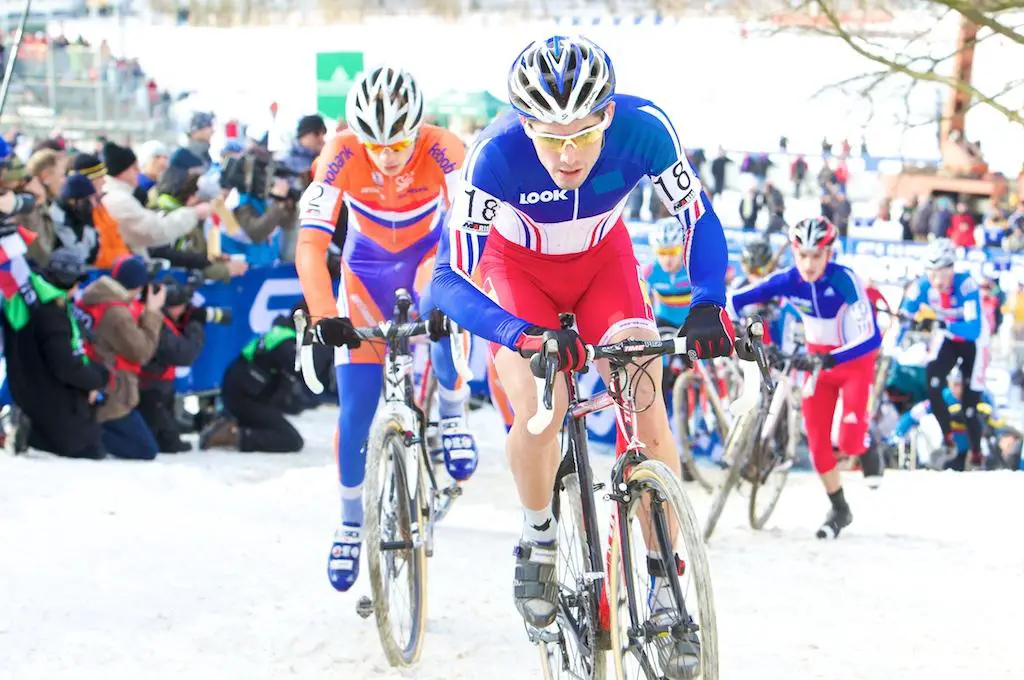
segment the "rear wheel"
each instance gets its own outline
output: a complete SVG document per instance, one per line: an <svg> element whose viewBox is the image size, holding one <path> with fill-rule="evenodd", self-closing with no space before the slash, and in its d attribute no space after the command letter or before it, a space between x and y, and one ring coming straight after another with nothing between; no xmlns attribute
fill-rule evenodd
<svg viewBox="0 0 1024 680"><path fill-rule="evenodd" d="M674 385L672 401L676 435L679 441L681 453L681 462L693 479L708 492L713 491L714 487L711 475L698 464L695 457L693 443L695 436L701 436L710 441L717 435L719 441L724 442L728 427L714 412L706 414L702 411L708 408L706 403L700 406L700 396L702 385L705 389L710 388L696 374L687 373L679 376Z"/></svg>
<svg viewBox="0 0 1024 680"><path fill-rule="evenodd" d="M778 503L787 480L792 461L790 456L791 446L791 412L790 403L780 393L777 398L783 398L781 409L773 421L767 423L766 427L771 428L767 435L759 438L753 457L753 462L756 469L750 476L751 487L748 514L751 527L757 530L763 529Z"/></svg>
<svg viewBox="0 0 1024 680"><path fill-rule="evenodd" d="M703 536L705 541L709 540L719 521L729 496L740 480L741 471L748 461L753 447L753 438L758 430L757 426L762 420L759 409L742 414L735 420L730 430L723 459L728 463L727 473L715 493L704 528Z"/></svg>

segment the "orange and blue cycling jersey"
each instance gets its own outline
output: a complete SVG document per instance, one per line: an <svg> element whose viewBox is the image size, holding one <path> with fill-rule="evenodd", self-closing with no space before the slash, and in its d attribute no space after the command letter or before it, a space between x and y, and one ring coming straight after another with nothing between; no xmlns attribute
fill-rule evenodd
<svg viewBox="0 0 1024 680"><path fill-rule="evenodd" d="M303 196L300 212L301 231L296 260L303 291L314 319L336 315L350 317L356 326L372 325L391 317L397 287L420 293L430 277L444 211L448 204L448 183L461 166L465 152L463 143L452 132L426 124L418 132L414 153L402 172L395 176L382 175L357 137L350 131L343 132L327 144L317 162L314 180ZM346 219L347 234L342 254L343 268L336 299L323 261L340 219ZM356 350L339 350L337 363L379 363L378 352L368 343Z"/></svg>

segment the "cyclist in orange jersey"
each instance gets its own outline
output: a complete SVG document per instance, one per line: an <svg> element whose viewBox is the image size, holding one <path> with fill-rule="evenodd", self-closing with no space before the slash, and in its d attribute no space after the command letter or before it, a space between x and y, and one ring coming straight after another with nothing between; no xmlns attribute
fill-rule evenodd
<svg viewBox="0 0 1024 680"><path fill-rule="evenodd" d="M350 127L330 141L315 164L314 180L304 193L300 210L301 229L295 258L299 277L314 325L312 331L331 344L347 344L336 349L335 360L340 407L337 448L342 496L341 524L335 533L327 568L332 586L345 592L357 581L363 517L361 490L365 472L365 444L382 389L381 349L358 341L352 332L353 326L374 325L392 317L396 289L404 288L418 298L421 314L432 310L424 285L430 280L443 214L449 203L448 183L461 166L466 151L462 142L447 130L423 123L423 97L412 76L398 68L380 67L361 73L348 96L346 116ZM465 424L465 406L470 390L456 375L447 341L439 342L445 331L444 317L438 312L431 314L432 363L438 379L441 440L448 473L459 482L468 479L477 466L476 442ZM345 228L341 278L336 298L326 264L327 251L337 228Z"/></svg>

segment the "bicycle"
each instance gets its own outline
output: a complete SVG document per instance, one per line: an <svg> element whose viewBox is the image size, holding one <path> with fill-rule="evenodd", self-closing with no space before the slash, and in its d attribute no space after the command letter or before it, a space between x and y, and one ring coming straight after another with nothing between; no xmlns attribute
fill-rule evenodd
<svg viewBox="0 0 1024 680"><path fill-rule="evenodd" d="M763 348L757 347L756 357L758 366L766 373L772 363L779 367L779 381L773 384L771 377L764 379L755 407L739 416L730 430L722 460L728 465L728 471L714 498L703 531L704 541L709 540L721 516L729 496L742 477L751 486L748 505L748 521L755 530L762 529L775 509L787 480L789 472L796 459L796 446L802 434L800 420L800 397L812 395L821 366L816 367L801 389L793 378L793 362L799 352L786 353L773 349L771 360ZM779 483L770 493L766 507L759 512L757 502L760 489L773 477Z"/></svg>
<svg viewBox="0 0 1024 680"><path fill-rule="evenodd" d="M373 612L386 658L392 666L408 666L416 663L422 650L426 616L426 560L434 553L434 528L444 518L462 491L457 482L440 488L426 445L427 416L416 402L412 371L413 360L409 339L427 334L427 320L408 321L413 299L405 289L397 289L393 320L355 329L360 338L370 342L383 340L385 344L383 405L378 411L370 431L366 452L366 471L363 494L366 533L363 550L366 557L372 597L360 599L356 611L365 619ZM311 334L306 333L307 319L300 309L294 315L297 336L302 339L297 352L296 366L310 390L318 395L324 390L314 370ZM409 595L409 612L403 615L394 610L392 593L388 586L398 577L401 568L408 568L404 577ZM467 380L472 377L459 342L452 341L452 347L457 371ZM401 625L408 623L408 630L392 630L396 621Z"/></svg>
<svg viewBox="0 0 1024 680"><path fill-rule="evenodd" d="M713 362L696 361L691 372L682 373L678 376L673 387L672 404L677 436L680 445L682 463L696 482L709 493L715 489L712 476L698 464L693 452L693 436L702 423L695 420L699 413L708 438L717 435L720 442L726 442L731 425L723 401L728 395L720 394L720 385L732 383L736 373L735 367L725 362L719 367ZM727 377L721 378L722 373Z"/></svg>
<svg viewBox="0 0 1024 680"><path fill-rule="evenodd" d="M706 552L698 534L698 524L679 477L664 464L646 457L632 418L636 412L635 381L645 374L642 364L631 378L626 368L640 357L653 361L665 355L686 353L685 337L662 340L627 340L603 346L587 345L587 363L600 359L609 361L611 375L607 391L581 401L575 374L565 377L568 399L566 423L563 428L563 455L555 478L552 507L559 523L556 564L559 592L554 629L537 630L527 625L528 637L539 647L544 677L603 678L606 670L605 650L611 649L616 677L664 678L656 642L700 631L702 679L718 679L718 642L712 586ZM588 455L585 415L614 405L629 443L613 467L608 500L614 502L607 569L602 557L594 492L605 487L594 483ZM553 420L552 396L557 374L557 359L546 355L556 349L549 344L543 353L532 356L530 365L537 379L538 411L526 424L532 434L543 432ZM639 583L646 582L647 574L634 572L634 565L660 564L663 576L669 580L674 608L670 617L656 621L640 612ZM648 561L648 552L631 523L643 506L653 525L648 533L655 537L661 562ZM760 377L756 363L744 362L745 390L733 405L737 411L753 406ZM693 574L698 601L696 622L687 609L679 577ZM688 560L678 560L670 533L671 517L676 519ZM601 619L602 594L608 603L607 623ZM572 327L573 315L562 315L562 328Z"/></svg>

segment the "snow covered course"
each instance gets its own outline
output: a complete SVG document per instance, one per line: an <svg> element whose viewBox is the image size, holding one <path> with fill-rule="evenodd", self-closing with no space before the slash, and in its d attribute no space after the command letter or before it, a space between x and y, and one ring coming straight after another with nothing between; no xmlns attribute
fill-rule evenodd
<svg viewBox="0 0 1024 680"><path fill-rule="evenodd" d="M484 410L472 418L483 442L481 468L438 533L436 554L429 564L428 632L421 664L405 672L389 668L382 655L373 621L358 618L354 604L369 586L344 595L332 591L325 574L327 552L339 505L330 445L334 426L333 410L324 408L298 419L308 447L297 457L208 452L164 457L151 464L69 461L38 454L0 458L0 679L137 678L257 679L282 678L507 680L540 677L536 656L511 601L512 549L521 522L496 415ZM817 541L812 534L827 509L818 481L809 475L794 475L767 530L757 534L746 526L744 504L734 499L709 547L717 602L723 680L847 680L1019 678L1021 585L1024 581L1024 542L1020 541L1020 501L1024 475L1009 473L914 473L888 475L882 488L872 492L851 472L846 485L856 521L838 541ZM700 512L706 511L710 497L694 488L690 492ZM598 479L606 477L611 459L595 457Z"/></svg>

